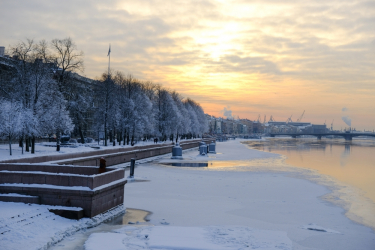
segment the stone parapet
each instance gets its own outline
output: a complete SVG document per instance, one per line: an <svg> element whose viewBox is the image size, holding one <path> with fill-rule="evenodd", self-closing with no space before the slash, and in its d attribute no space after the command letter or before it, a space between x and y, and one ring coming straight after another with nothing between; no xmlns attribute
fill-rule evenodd
<svg viewBox="0 0 375 250"><path fill-rule="evenodd" d="M148 158L165 154L172 153L173 144L165 146L157 145L151 145L146 148L138 149L130 151L117 153L96 155L92 157L84 157L55 162L55 163L60 164L74 165L87 166L91 166L96 165L100 157L105 157L108 166L118 165L123 163L130 162L131 158L135 158L137 160ZM192 148L197 147L202 140L195 140L193 141L185 141L180 144L183 150ZM203 141L207 143L211 143L212 139L204 139Z"/></svg>
<svg viewBox="0 0 375 250"><path fill-rule="evenodd" d="M33 172L32 165L28 165L29 169L28 171L14 171L14 168L10 171L0 171L0 184L11 183L34 184L43 184L61 186L67 186L72 187L76 186L87 187L93 189L117 180L124 178L125 174L125 169L114 169L108 168L109 171L104 173L98 174L98 168L93 167L95 171L96 175L81 175L57 174L46 172ZM68 166L63 166L66 168L71 168Z"/></svg>

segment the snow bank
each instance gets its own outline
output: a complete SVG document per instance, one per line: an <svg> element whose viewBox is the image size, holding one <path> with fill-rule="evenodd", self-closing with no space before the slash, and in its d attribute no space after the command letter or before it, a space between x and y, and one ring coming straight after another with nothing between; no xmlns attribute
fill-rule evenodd
<svg viewBox="0 0 375 250"><path fill-rule="evenodd" d="M124 207L120 206L106 212L106 213L93 217L92 219L84 218L78 221L64 218L56 215L48 211L48 209L57 208L62 208L59 206L54 206L30 204L6 202L0 202L0 209L1 213L0 222L0 249L12 250L27 249L33 250L42 249L46 249L50 246L60 241L65 237L71 235L80 230L94 227L103 222L121 214L124 213Z"/></svg>
<svg viewBox="0 0 375 250"><path fill-rule="evenodd" d="M115 231L115 233L93 233L85 243L85 250L96 250L109 249L113 250L128 249L160 249L183 250L223 250L236 249L283 250L292 249L292 242L287 236L285 232L255 229L248 227L222 226L223 227L196 227L157 226L153 227L142 227L128 231L127 227Z"/></svg>

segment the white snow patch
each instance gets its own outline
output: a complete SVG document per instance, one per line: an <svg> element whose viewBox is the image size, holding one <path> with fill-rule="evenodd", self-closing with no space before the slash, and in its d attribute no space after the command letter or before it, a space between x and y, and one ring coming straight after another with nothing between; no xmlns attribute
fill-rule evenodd
<svg viewBox="0 0 375 250"><path fill-rule="evenodd" d="M12 187L28 187L41 188L56 189L73 190L77 190L89 191L93 190L88 187L78 186L61 186L46 184L33 184L15 183L3 183L5 184L0 184L0 188L1 186Z"/></svg>
<svg viewBox="0 0 375 250"><path fill-rule="evenodd" d="M109 249L113 250L122 249L162 249L185 250L218 250L241 249L277 250L284 249L292 249L292 242L287 236L286 232L254 229L249 227L231 226L199 227L158 226L153 227L147 227L133 228L125 227L112 233L96 233L91 235L85 244L85 250L94 250Z"/></svg>
<svg viewBox="0 0 375 250"><path fill-rule="evenodd" d="M8 193L6 194L0 194L0 196L4 196L17 197L28 197L26 198L35 197L39 197L37 196L26 195L14 193Z"/></svg>

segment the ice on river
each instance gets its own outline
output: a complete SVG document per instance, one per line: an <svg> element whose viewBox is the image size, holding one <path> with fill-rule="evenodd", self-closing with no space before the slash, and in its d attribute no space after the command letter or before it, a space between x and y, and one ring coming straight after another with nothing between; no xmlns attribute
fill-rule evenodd
<svg viewBox="0 0 375 250"><path fill-rule="evenodd" d="M85 243L85 250L98 250L107 249L110 242L110 249L114 250L129 249L162 249L185 250L223 250L236 249L283 250L292 249L292 242L287 236L286 232L254 229L249 227L223 226L199 227L158 226L153 227L145 227L137 228L125 227L110 233L93 233Z"/></svg>

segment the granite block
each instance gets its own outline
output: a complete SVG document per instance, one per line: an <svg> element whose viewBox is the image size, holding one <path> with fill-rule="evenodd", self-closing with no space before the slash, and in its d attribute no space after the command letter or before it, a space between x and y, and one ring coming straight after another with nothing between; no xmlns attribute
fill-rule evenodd
<svg viewBox="0 0 375 250"><path fill-rule="evenodd" d="M10 173L2 172L4 173L0 173L0 183L22 183L22 176L18 174L14 173Z"/></svg>
<svg viewBox="0 0 375 250"><path fill-rule="evenodd" d="M87 187L88 185L88 180L87 182L88 177L82 176L69 176L69 186L80 186Z"/></svg>
<svg viewBox="0 0 375 250"><path fill-rule="evenodd" d="M26 174L22 173L24 174L19 174L22 178L21 182L25 184L45 184L45 179L46 179L44 174Z"/></svg>
<svg viewBox="0 0 375 250"><path fill-rule="evenodd" d="M45 175L45 183L51 185L65 186L69 186L69 176L63 175Z"/></svg>

